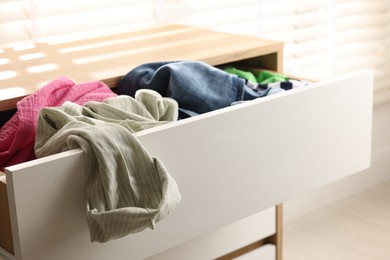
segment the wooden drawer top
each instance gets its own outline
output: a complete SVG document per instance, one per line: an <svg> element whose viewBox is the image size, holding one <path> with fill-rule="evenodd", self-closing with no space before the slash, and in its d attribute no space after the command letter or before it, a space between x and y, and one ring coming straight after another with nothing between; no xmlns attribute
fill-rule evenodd
<svg viewBox="0 0 390 260"><path fill-rule="evenodd" d="M66 76L79 83L97 80L101 80L111 87L116 85L120 77L136 66L147 62L190 59L204 61L212 65L217 65L250 58L281 51L283 46L281 42L266 40L253 37L235 35L179 25L160 25L146 29L125 33L69 42L46 43L39 43L21 48L8 48L0 49L0 111L15 108L16 102L25 96L33 93L49 81L61 76Z"/></svg>

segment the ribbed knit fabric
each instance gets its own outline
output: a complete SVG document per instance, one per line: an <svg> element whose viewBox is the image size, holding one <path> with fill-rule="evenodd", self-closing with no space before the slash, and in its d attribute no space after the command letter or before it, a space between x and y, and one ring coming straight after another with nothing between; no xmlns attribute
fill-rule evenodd
<svg viewBox="0 0 390 260"><path fill-rule="evenodd" d="M80 104L93 100L97 101L101 101L109 97L117 96L103 83L98 81L79 84L75 84L70 78L60 77L50 82L35 93L24 98L17 103L17 111L13 117L0 129L0 169L4 167L28 161L36 158L34 152L35 129L39 111L43 107L61 106L65 101L71 101Z"/></svg>
<svg viewBox="0 0 390 260"><path fill-rule="evenodd" d="M172 212L182 199L178 187L159 159L151 157L143 147L131 133L137 131L176 120L178 115L178 106L175 100L167 98L162 98L158 93L151 90L141 90L136 93L135 99L128 96L120 96L107 99L102 103L96 102L87 102L83 107L67 101L61 108L42 108L39 118L35 147L37 156L41 157L71 149L80 148L84 151L86 171L87 215L87 223L90 231L91 241L105 242L111 239L119 238L129 234L141 231L148 227L154 229L156 223Z"/></svg>

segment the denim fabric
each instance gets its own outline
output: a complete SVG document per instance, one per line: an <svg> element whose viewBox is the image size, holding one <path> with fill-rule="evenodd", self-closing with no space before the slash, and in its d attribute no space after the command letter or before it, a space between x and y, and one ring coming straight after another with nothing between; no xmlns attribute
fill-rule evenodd
<svg viewBox="0 0 390 260"><path fill-rule="evenodd" d="M128 95L133 96L138 89L151 89L156 91L163 96L173 98L178 102L180 110L180 118L192 116L229 106L235 101L250 100L278 92L277 90L258 92L254 91L245 85L245 80L199 61L177 61L175 62L157 62L140 65L132 70L122 78L117 89L117 93L121 95Z"/></svg>

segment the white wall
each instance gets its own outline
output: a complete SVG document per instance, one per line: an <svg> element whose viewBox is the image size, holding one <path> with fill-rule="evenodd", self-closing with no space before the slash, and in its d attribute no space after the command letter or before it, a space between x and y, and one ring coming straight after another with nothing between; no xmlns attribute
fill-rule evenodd
<svg viewBox="0 0 390 260"><path fill-rule="evenodd" d="M304 194L284 203L284 222L287 222L318 208L342 198L371 187L390 179L390 102L375 105L373 116L373 134L372 157L372 164L371 168L326 186Z"/></svg>

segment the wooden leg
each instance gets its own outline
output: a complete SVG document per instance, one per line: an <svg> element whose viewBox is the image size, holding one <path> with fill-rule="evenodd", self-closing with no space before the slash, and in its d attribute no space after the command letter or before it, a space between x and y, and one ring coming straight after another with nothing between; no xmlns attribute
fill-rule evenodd
<svg viewBox="0 0 390 260"><path fill-rule="evenodd" d="M283 220L282 216L283 212L283 208L282 204L280 204L275 207L276 213L276 233L271 236L255 242L251 244L239 249L229 253L223 256L216 259L217 260L229 260L235 257L241 256L242 255L267 244L274 244L276 248L276 255L275 260L282 260L282 242Z"/></svg>
<svg viewBox="0 0 390 260"><path fill-rule="evenodd" d="M276 234L273 236L272 236L270 240L272 244L274 244L276 247L276 260L282 260L282 250L283 222L283 217L282 219L283 212L283 208L282 204L280 204L276 206Z"/></svg>

